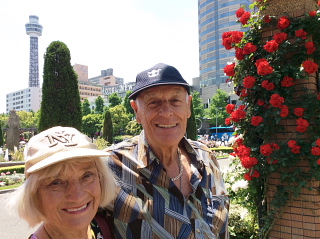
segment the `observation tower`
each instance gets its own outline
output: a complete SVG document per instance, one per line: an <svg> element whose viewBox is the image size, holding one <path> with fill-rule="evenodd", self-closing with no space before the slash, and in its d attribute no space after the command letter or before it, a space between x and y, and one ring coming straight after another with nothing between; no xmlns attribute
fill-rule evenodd
<svg viewBox="0 0 320 239"><path fill-rule="evenodd" d="M29 87L39 87L39 73L38 52L38 37L42 35L42 31L43 27L39 23L39 17L34 15L30 15L29 18L29 22L25 24L26 29L26 33L30 36L30 53L29 74Z"/></svg>

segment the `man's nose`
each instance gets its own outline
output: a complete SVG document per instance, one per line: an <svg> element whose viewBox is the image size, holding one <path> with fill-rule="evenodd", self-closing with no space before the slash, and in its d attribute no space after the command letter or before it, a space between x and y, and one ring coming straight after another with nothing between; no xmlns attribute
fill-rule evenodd
<svg viewBox="0 0 320 239"><path fill-rule="evenodd" d="M159 113L160 116L167 117L171 116L173 113L173 111L169 103L170 102L163 102L161 105L161 107Z"/></svg>

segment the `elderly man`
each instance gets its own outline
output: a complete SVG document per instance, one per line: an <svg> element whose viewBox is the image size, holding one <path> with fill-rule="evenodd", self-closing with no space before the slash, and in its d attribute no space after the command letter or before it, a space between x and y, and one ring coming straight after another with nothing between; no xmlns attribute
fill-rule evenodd
<svg viewBox="0 0 320 239"><path fill-rule="evenodd" d="M182 77L175 67L160 63L149 69L142 72L137 75L135 88L130 96L131 105L135 112L137 122L142 125L143 130L140 135L110 147L104 150L111 153L109 163L119 180L116 199L107 209L114 223L117 238L127 238L140 239L161 238L165 239L178 238L184 239L189 238L228 238L227 222L228 216L228 199L217 161L210 149L198 142L189 140L184 137L187 125L187 120L191 114L190 106L192 98L189 85Z"/></svg>

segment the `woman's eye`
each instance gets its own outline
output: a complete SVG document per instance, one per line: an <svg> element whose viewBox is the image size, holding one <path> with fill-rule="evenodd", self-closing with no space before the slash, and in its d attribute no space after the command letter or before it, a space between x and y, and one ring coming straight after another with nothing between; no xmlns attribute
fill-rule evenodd
<svg viewBox="0 0 320 239"><path fill-rule="evenodd" d="M50 185L55 186L63 184L62 180L55 180L51 182Z"/></svg>
<svg viewBox="0 0 320 239"><path fill-rule="evenodd" d="M96 178L96 174L92 172L88 172L84 174L82 178L82 180L86 182L91 181L92 181Z"/></svg>

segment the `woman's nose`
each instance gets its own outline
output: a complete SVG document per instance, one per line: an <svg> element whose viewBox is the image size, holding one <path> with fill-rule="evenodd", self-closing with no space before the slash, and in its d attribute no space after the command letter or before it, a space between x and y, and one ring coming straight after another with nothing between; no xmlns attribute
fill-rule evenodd
<svg viewBox="0 0 320 239"><path fill-rule="evenodd" d="M69 181L67 186L65 194L67 198L71 199L75 199L81 197L84 193L84 189L82 183L78 180L71 180L73 181Z"/></svg>

